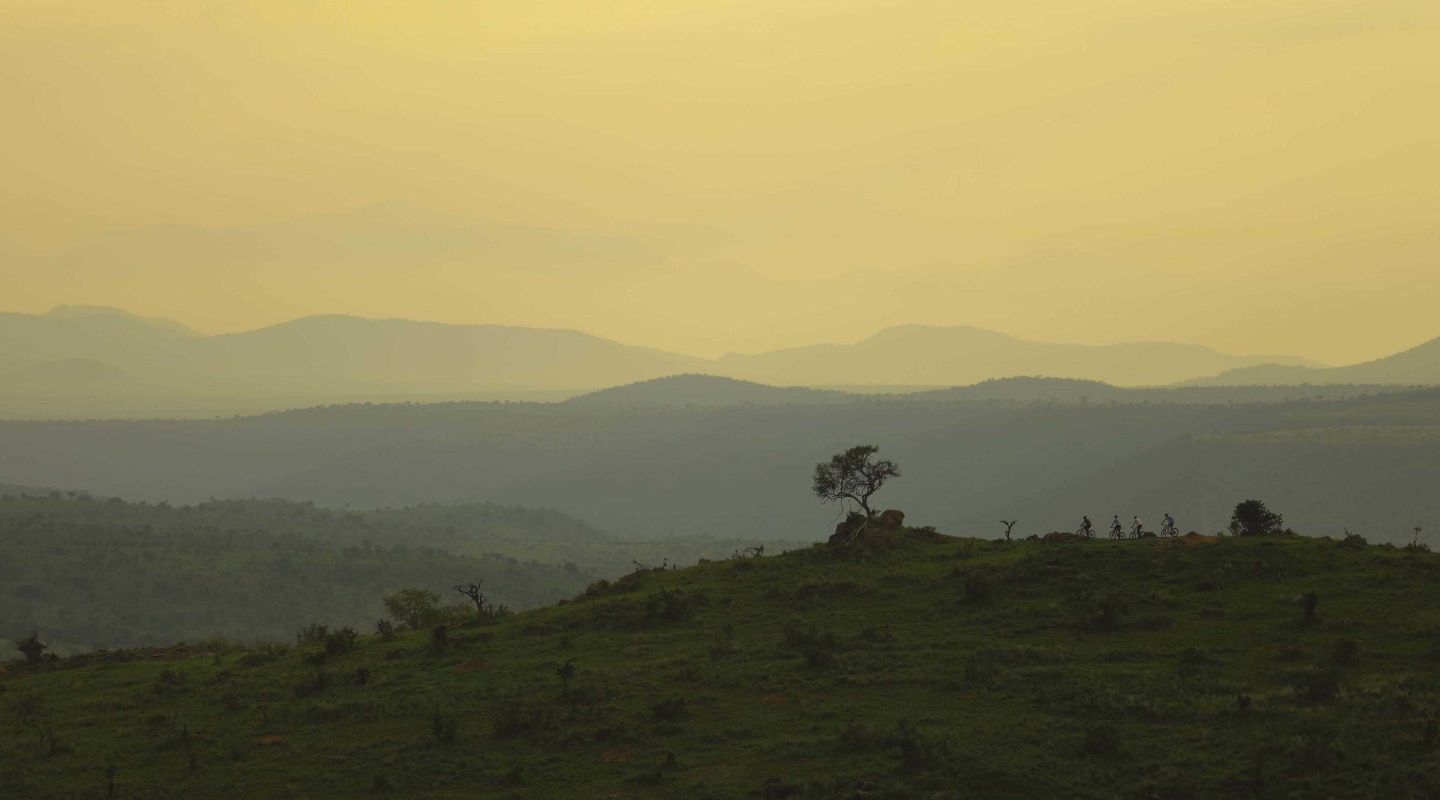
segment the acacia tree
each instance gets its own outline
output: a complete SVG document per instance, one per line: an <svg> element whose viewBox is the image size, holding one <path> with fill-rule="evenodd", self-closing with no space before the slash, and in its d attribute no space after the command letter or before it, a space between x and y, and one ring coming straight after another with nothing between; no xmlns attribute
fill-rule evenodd
<svg viewBox="0 0 1440 800"><path fill-rule="evenodd" d="M891 478L902 477L898 465L892 461L874 458L879 448L873 445L858 445L835 455L827 462L821 462L816 465L813 478L813 490L816 496L827 502L853 501L863 510L867 523L875 517L868 500Z"/></svg>

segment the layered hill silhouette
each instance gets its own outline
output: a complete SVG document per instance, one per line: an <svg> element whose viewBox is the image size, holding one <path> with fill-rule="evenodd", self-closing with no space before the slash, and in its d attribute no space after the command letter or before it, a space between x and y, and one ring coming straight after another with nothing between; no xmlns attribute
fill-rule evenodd
<svg viewBox="0 0 1440 800"><path fill-rule="evenodd" d="M581 395L569 400L573 404L654 405L735 405L739 404L778 405L854 401L861 396L844 392L798 387L782 387L706 374L685 374L654 379L601 390Z"/></svg>
<svg viewBox="0 0 1440 800"><path fill-rule="evenodd" d="M1282 385L1313 384L1375 384L1432 385L1440 381L1440 337L1410 349L1382 358L1353 365L1336 367L1320 367L1290 364L1265 364L1228 370L1214 376L1190 381L1193 385Z"/></svg>
<svg viewBox="0 0 1440 800"><path fill-rule="evenodd" d="M728 355L718 360L718 373L764 382L806 385L883 384L906 385L965 385L1001 377L1040 375L1049 377L1085 379L1125 386L1164 385L1239 367L1274 362L1292 364L1306 364L1302 359L1224 354L1205 347L1164 342L1144 342L1098 346L1031 342L1001 333L977 328L906 325L887 329L854 344L828 344L786 349L753 355Z"/></svg>
<svg viewBox="0 0 1440 800"><path fill-rule="evenodd" d="M997 378L1031 375L1099 381L1121 386L1163 385L1276 361L1304 370L1302 359L1228 355L1198 346L1158 342L1095 346L1037 343L982 329L905 326L888 329L856 343L822 345L708 359L618 343L577 331L495 325L466 325L334 315L306 317L251 331L205 337L173 321L140 317L115 308L65 305L45 314L0 313L0 415L162 416L189 407L229 413L368 399L501 399L529 392L563 396L681 374L706 374L787 387L966 385ZM707 391L693 382L687 390L671 384L678 397ZM1424 374L1424 358L1406 374ZM726 392L705 402L732 402Z"/></svg>
<svg viewBox="0 0 1440 800"><path fill-rule="evenodd" d="M1236 492L1278 498L1297 526L1329 534L1346 525L1381 540L1400 541L1416 525L1440 530L1440 514L1431 485L1440 461L1440 406L1436 389L1375 393L1353 387L1127 390L1045 379L1002 381L954 392L798 402L783 391L778 402L677 403L673 380L631 386L627 394L657 397L626 402L351 404L216 420L0 421L0 482L79 489L138 500L196 503L211 498L275 497L352 507L486 501L554 508L626 537L715 536L799 530L832 512L818 507L806 484L816 462L855 443L877 443L907 474L892 488L893 502L950 531L985 533L1024 509L1024 524L1072 530L1082 515L1140 514L1151 520L1166 511L1213 532ZM776 396L740 383L741 397Z"/></svg>

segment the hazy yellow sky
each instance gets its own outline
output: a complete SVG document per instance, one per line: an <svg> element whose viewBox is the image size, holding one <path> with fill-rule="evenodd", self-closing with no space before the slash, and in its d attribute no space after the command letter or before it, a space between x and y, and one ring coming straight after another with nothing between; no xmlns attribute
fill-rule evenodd
<svg viewBox="0 0 1440 800"><path fill-rule="evenodd" d="M1440 334L1440 4L1430 0L656 0L122 1L0 0L0 310L41 311L59 303L108 303L218 333L320 312L570 327L625 341L702 354L861 337L892 323L972 324L1039 339L1093 342L1169 338L1241 352L1290 352L1339 364L1384 354Z"/></svg>

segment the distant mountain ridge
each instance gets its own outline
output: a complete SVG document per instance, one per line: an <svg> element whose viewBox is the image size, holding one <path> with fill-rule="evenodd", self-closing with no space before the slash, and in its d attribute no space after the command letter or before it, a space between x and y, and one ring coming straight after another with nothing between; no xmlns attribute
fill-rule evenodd
<svg viewBox="0 0 1440 800"><path fill-rule="evenodd" d="M1372 384L1427 385L1440 383L1440 337L1393 355L1353 365L1336 367L1314 367L1299 365L1265 364L1229 370L1211 377L1194 379L1186 383L1194 385L1285 385L1308 384Z"/></svg>
<svg viewBox="0 0 1440 800"><path fill-rule="evenodd" d="M730 354L718 360L719 373L769 383L800 385L828 385L850 383L895 384L968 385L995 378L1031 375L1099 381L1118 386L1152 386L1165 385L1234 368L1265 363L1308 364L1312 362L1290 357L1229 355L1202 346L1161 342L1143 342L1108 345L1079 345L1034 342L980 328L904 325L888 328L852 345L827 344L785 349L752 355ZM857 373L866 378L857 382Z"/></svg>
<svg viewBox="0 0 1440 800"><path fill-rule="evenodd" d="M0 313L0 416L64 413L85 398L85 413L103 417L108 399L131 416L136 409L159 415L184 398L276 398L274 407L397 397L463 399L478 393L556 392L570 394L682 375L709 375L762 384L736 394L735 384L669 385L681 402L775 402L777 388L848 385L967 386L998 378L1032 376L1095 381L1120 387L1155 386L1269 370L1276 357L1230 355L1199 346L1160 342L1096 345L1040 343L972 327L896 326L851 344L824 344L708 359L615 342L575 330L443 323L337 315L310 316L250 331L207 336L172 321L142 317L109 307L63 306L45 314ZM1420 348L1394 358L1408 363L1406 378L1373 377L1357 367L1356 383L1440 383L1440 356ZM1280 358L1284 370L1302 376L1338 374L1297 358ZM817 401L826 396L790 391L789 398ZM253 404L224 413L256 410Z"/></svg>
<svg viewBox="0 0 1440 800"><path fill-rule="evenodd" d="M568 402L578 404L606 403L644 405L708 405L816 403L852 401L864 396L839 391L797 387L780 387L719 376L702 374L683 374L654 379L601 390L572 398Z"/></svg>

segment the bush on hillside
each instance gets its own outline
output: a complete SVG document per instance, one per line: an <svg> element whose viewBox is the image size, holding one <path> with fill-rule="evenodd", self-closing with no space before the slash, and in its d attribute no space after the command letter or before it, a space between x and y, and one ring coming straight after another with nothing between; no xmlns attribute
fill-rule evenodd
<svg viewBox="0 0 1440 800"><path fill-rule="evenodd" d="M1235 506L1229 526L1230 533L1237 535L1258 535L1279 533L1283 532L1283 516L1270 510L1263 501L1256 499L1248 499Z"/></svg>
<svg viewBox="0 0 1440 800"><path fill-rule="evenodd" d="M441 597L435 592L418 588L406 588L385 596L383 601L392 618L403 627L415 630L435 624L444 615L440 605Z"/></svg>

